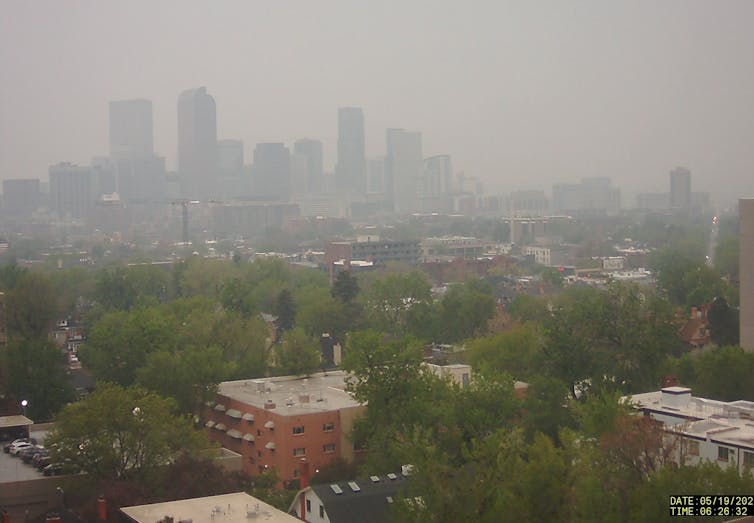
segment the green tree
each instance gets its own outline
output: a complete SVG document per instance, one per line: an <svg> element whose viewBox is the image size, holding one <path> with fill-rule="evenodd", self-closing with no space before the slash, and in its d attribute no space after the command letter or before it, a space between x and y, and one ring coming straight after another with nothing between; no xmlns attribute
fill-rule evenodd
<svg viewBox="0 0 754 523"><path fill-rule="evenodd" d="M331 290L332 297L340 299L344 303L351 303L359 292L359 288L358 281L350 273L350 271L340 271L336 277Z"/></svg>
<svg viewBox="0 0 754 523"><path fill-rule="evenodd" d="M278 336L283 332L287 331L293 328L295 324L296 314L296 307L291 292L287 289L282 289L276 299L273 307L272 312L277 318L275 322L275 325L278 332Z"/></svg>
<svg viewBox="0 0 754 523"><path fill-rule="evenodd" d="M151 308L136 309L129 313L118 311L105 314L92 328L85 343L79 351L82 361L98 380L111 381L126 386L134 383L137 369L145 364L147 355L152 352L166 351L172 353L175 349L178 337L178 326L174 318L161 307L149 307Z"/></svg>
<svg viewBox="0 0 754 523"><path fill-rule="evenodd" d="M371 326L382 331L393 333L399 337L404 336L410 332L410 326L418 324L412 318L427 316L423 313L432 303L431 288L426 276L416 270L408 273L389 273L373 282L370 287L363 295L365 311Z"/></svg>
<svg viewBox="0 0 754 523"><path fill-rule="evenodd" d="M25 272L17 277L14 287L6 293L5 308L8 335L10 339L20 339L31 340L45 338L52 327L59 311L56 293L49 279L40 273Z"/></svg>
<svg viewBox="0 0 754 523"><path fill-rule="evenodd" d="M144 365L137 370L136 375L138 384L161 395L175 400L180 411L184 413L198 414L206 401L214 398L218 384L232 375L233 366L224 361L222 351L218 347L198 348L194 347L175 353L161 351L148 354Z"/></svg>
<svg viewBox="0 0 754 523"><path fill-rule="evenodd" d="M496 374L502 372L507 372L518 380L526 381L541 373L543 363L542 346L543 340L538 328L532 324L516 326L510 331L482 338L477 338L469 343L469 362L477 372Z"/></svg>
<svg viewBox="0 0 754 523"><path fill-rule="evenodd" d="M194 430L190 419L175 415L175 403L138 387L123 388L115 384L100 383L97 390L81 401L70 405L63 409L57 418L55 427L48 436L47 441L56 461L69 464L74 469L86 472L90 477L115 480L125 479L140 480L148 483L156 469L169 463L180 451L189 452L207 446L203 433Z"/></svg>
<svg viewBox="0 0 754 523"><path fill-rule="evenodd" d="M732 401L754 397L754 384L750 378L754 370L754 354L746 351L737 346L728 346L697 354L686 354L677 364L677 370L681 382L693 388L695 393L701 397L707 397L723 401Z"/></svg>
<svg viewBox="0 0 754 523"><path fill-rule="evenodd" d="M49 420L64 405L73 399L73 392L64 368L64 358L59 349L48 339L43 338L34 340L21 339L10 342L8 346L8 383L10 392L20 400L24 399L28 401L27 414L34 420L38 422Z"/></svg>
<svg viewBox="0 0 754 523"><path fill-rule="evenodd" d="M442 341L454 342L470 338L477 335L486 333L487 323L493 316L495 312L495 302L489 287L479 280L470 280L462 284L451 286L440 302L440 332Z"/></svg>
<svg viewBox="0 0 754 523"><path fill-rule="evenodd" d="M739 275L739 255L740 249L738 235L728 235L721 238L718 243L715 256L715 268L723 275L734 281L738 279Z"/></svg>
<svg viewBox="0 0 754 523"><path fill-rule="evenodd" d="M738 345L740 333L739 313L737 309L732 308L724 297L716 297L712 302L711 306L708 312L708 316L711 340L718 346L725 346Z"/></svg>
<svg viewBox="0 0 754 523"><path fill-rule="evenodd" d="M284 375L306 375L316 370L320 363L320 355L316 341L310 337L300 328L295 328L284 333L280 344L276 346L277 366L280 372Z"/></svg>

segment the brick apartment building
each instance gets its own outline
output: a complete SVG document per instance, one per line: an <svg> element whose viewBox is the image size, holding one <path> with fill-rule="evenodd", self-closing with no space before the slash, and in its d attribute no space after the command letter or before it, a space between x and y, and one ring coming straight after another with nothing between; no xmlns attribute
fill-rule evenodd
<svg viewBox="0 0 754 523"><path fill-rule="evenodd" d="M313 472L337 458L354 461L354 447L349 438L354 420L366 409L345 392L345 374L341 371L314 374L306 378L282 377L224 382L219 385L216 401L206 406L203 418L211 439L228 449L241 455L243 461L242 470L252 477L274 467L283 483L288 483L300 477L302 458L306 458Z"/></svg>

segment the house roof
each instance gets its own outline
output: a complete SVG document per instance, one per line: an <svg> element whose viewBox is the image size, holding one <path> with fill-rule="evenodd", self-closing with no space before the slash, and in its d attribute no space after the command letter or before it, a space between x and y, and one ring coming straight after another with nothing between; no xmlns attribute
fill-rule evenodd
<svg viewBox="0 0 754 523"><path fill-rule="evenodd" d="M333 489L330 484L312 485L312 489L322 502L330 523L349 523L356 520L362 523L384 523L389 520L390 508L396 497L403 495L407 492L407 480L403 475L397 474L393 480L385 476L372 476L378 480L376 482L369 478L356 480L352 482L337 482L338 489ZM358 492L351 488L350 483L357 484ZM335 491L340 490L340 495Z"/></svg>
<svg viewBox="0 0 754 523"><path fill-rule="evenodd" d="M60 517L60 523L85 523L85 520L81 519L78 515L62 507L50 509L31 519L27 520L28 523L45 523L50 518Z"/></svg>

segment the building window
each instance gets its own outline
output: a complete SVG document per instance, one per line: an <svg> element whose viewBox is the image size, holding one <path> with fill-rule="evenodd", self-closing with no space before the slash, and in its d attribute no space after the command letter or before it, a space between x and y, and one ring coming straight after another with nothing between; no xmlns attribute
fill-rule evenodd
<svg viewBox="0 0 754 523"><path fill-rule="evenodd" d="M260 437L261 435L261 430L258 429L257 432L257 436Z"/></svg>
<svg viewBox="0 0 754 523"><path fill-rule="evenodd" d="M249 460L251 464L254 464L256 461L254 457L252 455L250 458L249 456Z"/></svg>
<svg viewBox="0 0 754 523"><path fill-rule="evenodd" d="M322 506L320 503L319 508L319 514L321 519L324 519L325 515L323 504Z"/></svg>
<svg viewBox="0 0 754 523"><path fill-rule="evenodd" d="M293 451L293 456L296 457L300 456L304 456L306 455L306 451L305 448L301 447L303 448L294 448Z"/></svg>
<svg viewBox="0 0 754 523"><path fill-rule="evenodd" d="M699 448L700 450L699 442L695 440L688 440L687 445L687 454L690 456L699 456Z"/></svg>
<svg viewBox="0 0 754 523"><path fill-rule="evenodd" d="M752 468L754 468L754 452L752 452L744 451L744 455L743 460L744 465L747 469Z"/></svg>
<svg viewBox="0 0 754 523"><path fill-rule="evenodd" d="M323 431L326 432L330 432L334 431L334 427L335 427L334 423L330 422L331 423L327 423L323 424Z"/></svg>
<svg viewBox="0 0 754 523"><path fill-rule="evenodd" d="M306 510L307 512L311 512L311 500L307 499L306 502Z"/></svg>
<svg viewBox="0 0 754 523"><path fill-rule="evenodd" d="M331 453L335 452L336 447L334 443L333 445L332 443L330 444L325 444L323 447L323 452L326 453Z"/></svg>
<svg viewBox="0 0 754 523"><path fill-rule="evenodd" d="M262 456L262 452L260 451L258 451L258 457L261 458Z"/></svg>
<svg viewBox="0 0 754 523"><path fill-rule="evenodd" d="M718 461L722 461L727 462L729 461L729 457L730 449L720 446L718 448Z"/></svg>
<svg viewBox="0 0 754 523"><path fill-rule="evenodd" d="M304 426L297 426L292 428L292 434L295 435L299 435L304 434Z"/></svg>
<svg viewBox="0 0 754 523"><path fill-rule="evenodd" d="M294 469L293 472L293 478L299 478L300 474L300 470L298 469Z"/></svg>

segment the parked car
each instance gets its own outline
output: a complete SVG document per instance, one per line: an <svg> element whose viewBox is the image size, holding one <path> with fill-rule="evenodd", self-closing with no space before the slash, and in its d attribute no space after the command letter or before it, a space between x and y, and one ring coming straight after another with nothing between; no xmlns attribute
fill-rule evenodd
<svg viewBox="0 0 754 523"><path fill-rule="evenodd" d="M43 472L44 476L52 476L62 474L63 470L62 464L56 463L51 463L44 467Z"/></svg>
<svg viewBox="0 0 754 523"><path fill-rule="evenodd" d="M10 455L14 456L18 456L19 452L25 449L33 447L33 444L29 442L20 442L11 445L9 452Z"/></svg>
<svg viewBox="0 0 754 523"><path fill-rule="evenodd" d="M35 438L18 438L5 445L3 449L5 453L9 453L11 447L17 443L26 442L34 444L38 443L37 442Z"/></svg>
<svg viewBox="0 0 754 523"><path fill-rule="evenodd" d="M45 469L44 468L52 463L52 457L50 456L45 456L39 459L38 459L35 465L37 469L41 472Z"/></svg>
<svg viewBox="0 0 754 523"><path fill-rule="evenodd" d="M36 454L32 459L32 465L37 466L39 461L44 458L49 456L49 452L46 448L41 452Z"/></svg>
<svg viewBox="0 0 754 523"><path fill-rule="evenodd" d="M24 463L31 463L34 457L39 454L43 453L45 450L43 446L37 445L32 447L21 452L20 455L21 458Z"/></svg>

